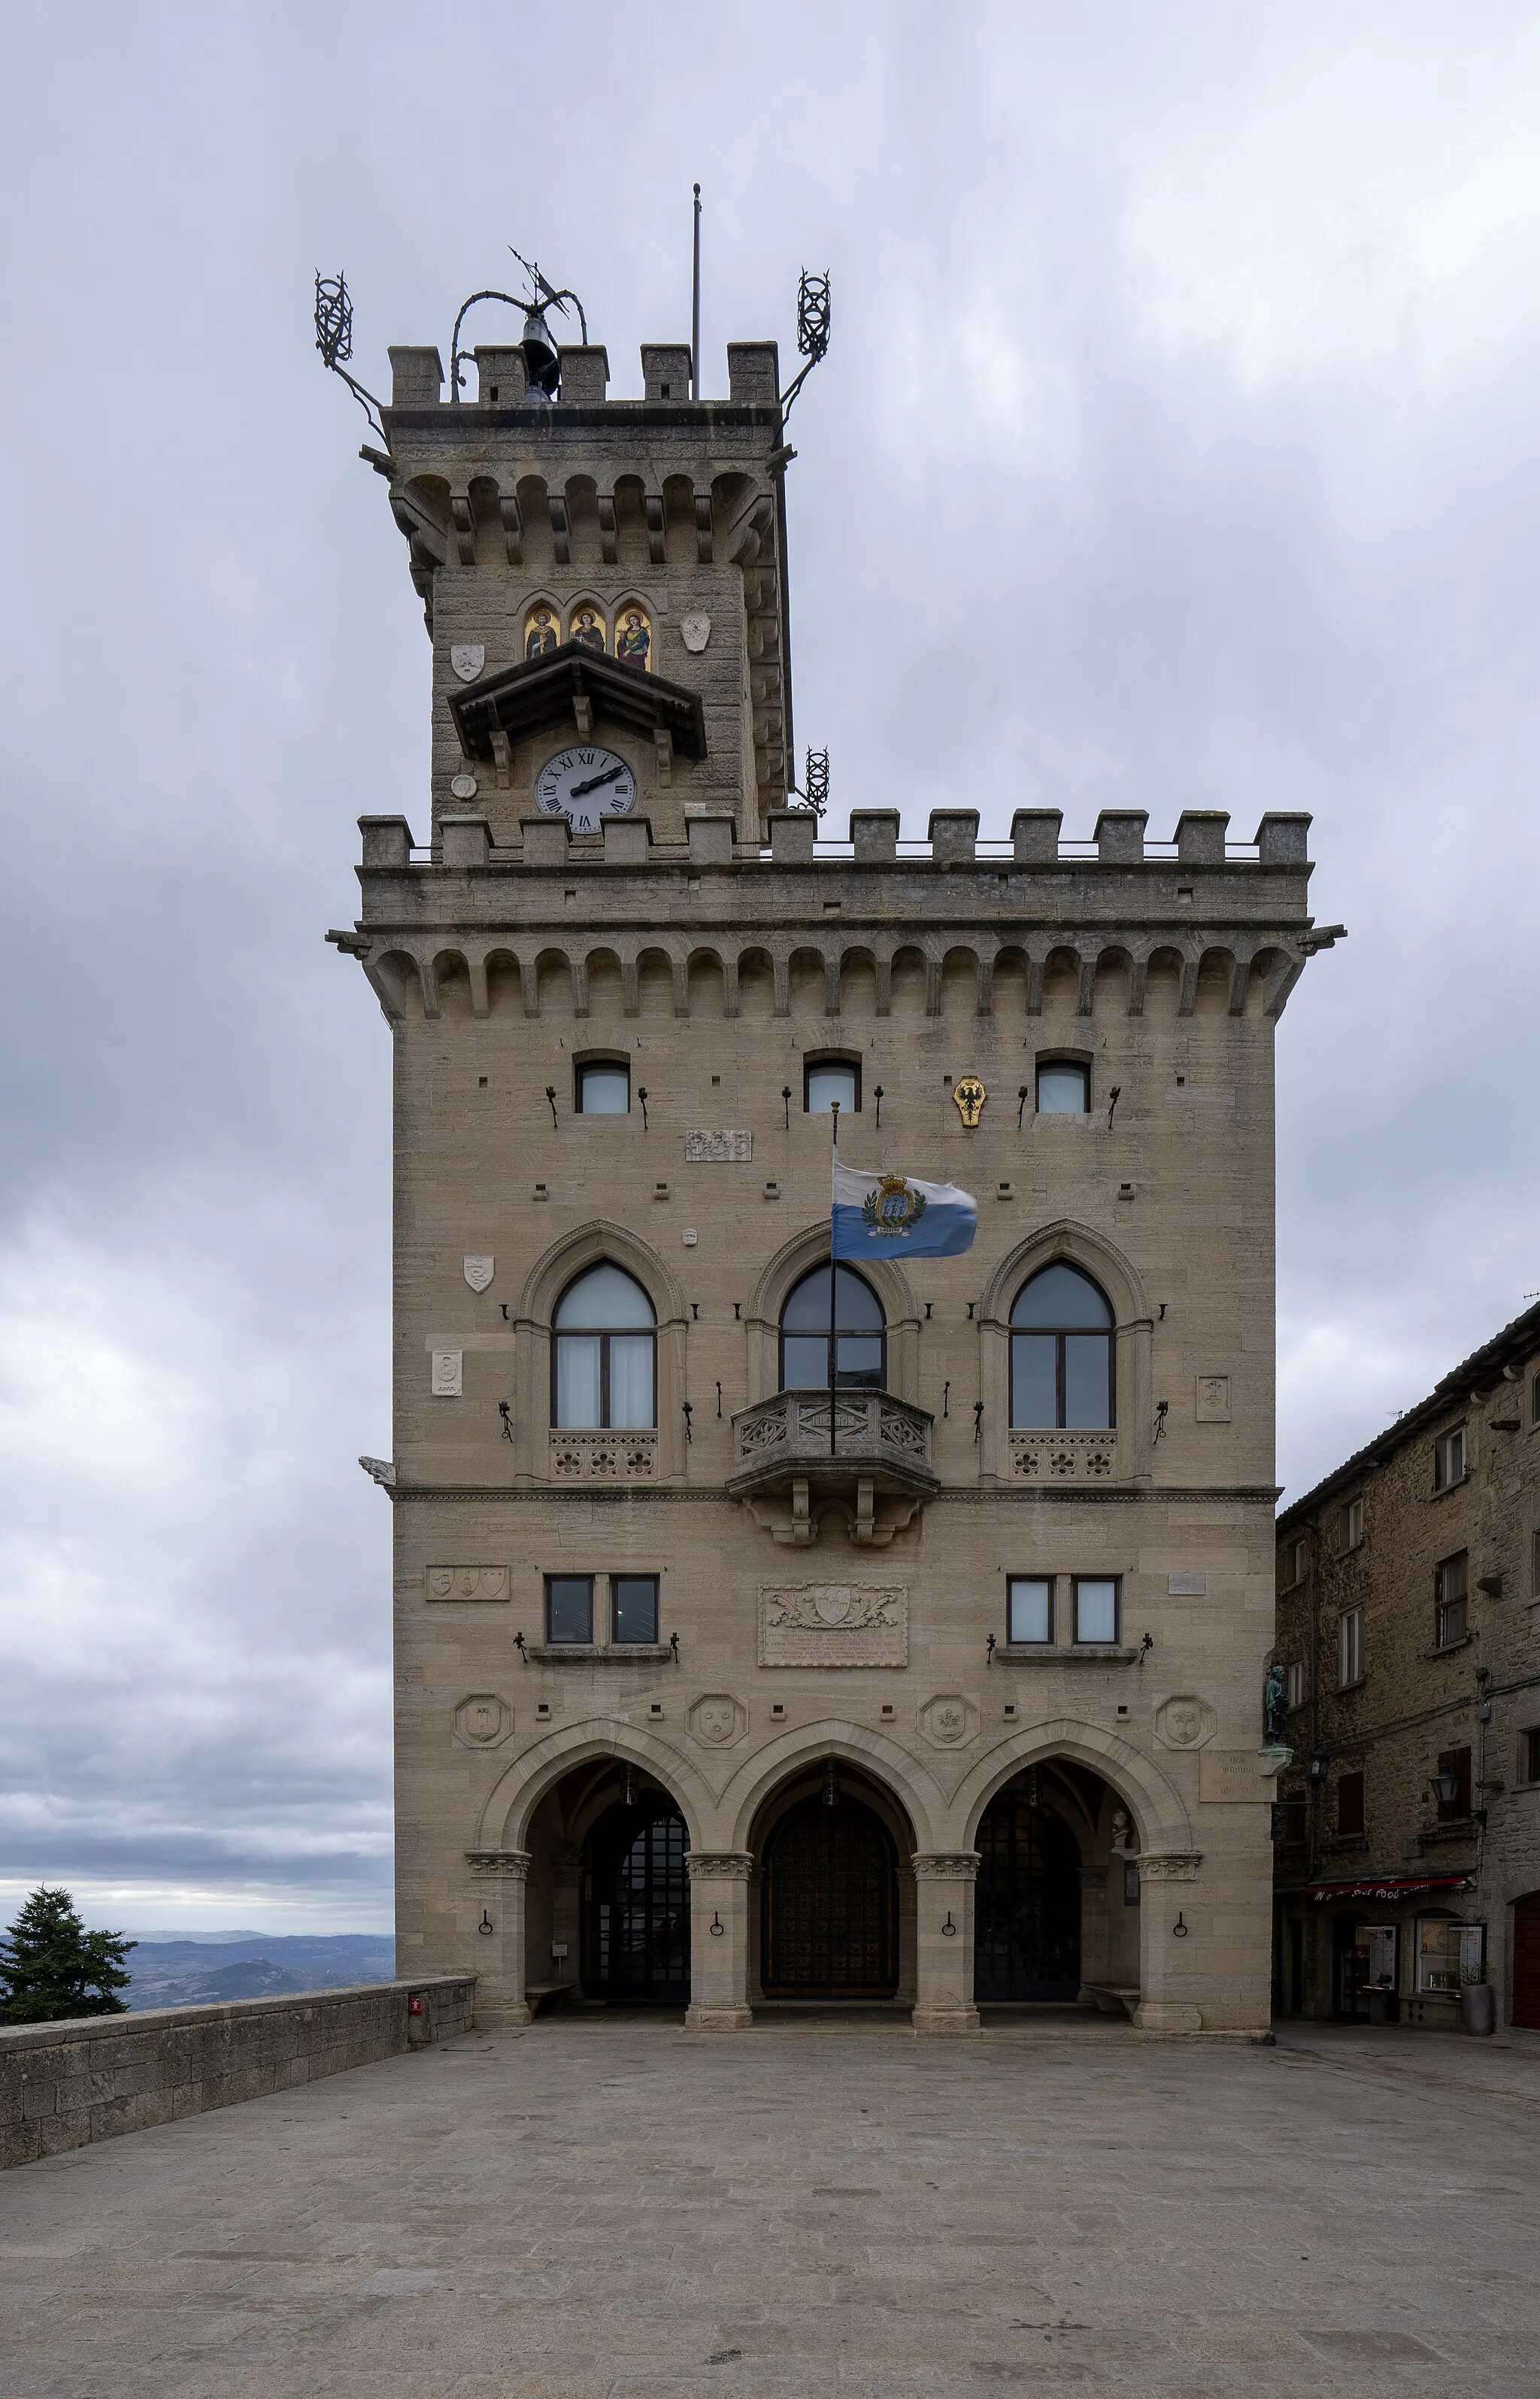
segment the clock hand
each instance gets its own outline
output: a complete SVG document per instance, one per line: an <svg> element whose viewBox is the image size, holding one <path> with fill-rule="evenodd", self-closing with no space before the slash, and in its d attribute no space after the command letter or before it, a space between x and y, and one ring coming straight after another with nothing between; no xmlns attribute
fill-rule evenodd
<svg viewBox="0 0 1540 2399"><path fill-rule="evenodd" d="M595 790L616 779L628 771L624 762L603 773L596 775L572 787L568 797L574 799L587 795Z"/></svg>

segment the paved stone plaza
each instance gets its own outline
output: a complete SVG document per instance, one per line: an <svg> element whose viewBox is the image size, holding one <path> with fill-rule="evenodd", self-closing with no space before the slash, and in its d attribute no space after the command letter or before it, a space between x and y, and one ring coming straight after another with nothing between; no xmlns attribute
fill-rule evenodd
<svg viewBox="0 0 1540 2399"><path fill-rule="evenodd" d="M723 2040L648 2016L570 2018L396 2058L295 2091L20 2168L0 2179L4 2303L0 2385L8 2399L674 2399L674 2394L931 2399L1006 2390L1353 2394L1540 2392L1535 2284L1540 2047L1317 2026L1275 2047L1172 2043L1064 2014L951 2043L921 2040L891 2018L785 2021Z"/></svg>

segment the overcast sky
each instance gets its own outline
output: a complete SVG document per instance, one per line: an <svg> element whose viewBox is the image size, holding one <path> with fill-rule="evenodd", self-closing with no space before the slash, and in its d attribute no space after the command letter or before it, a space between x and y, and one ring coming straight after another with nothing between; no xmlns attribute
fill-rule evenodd
<svg viewBox="0 0 1540 2399"><path fill-rule="evenodd" d="M900 795L913 834L934 804L977 801L998 835L1017 805L1056 805L1083 839L1101 806L1144 806L1162 839L1183 806L1228 808L1240 839L1268 807L1314 811L1315 911L1352 938L1312 964L1280 1027L1280 1480L1297 1494L1540 1290L1535 1219L1536 617L1540 575L1540 20L1533 7L1169 5L700 7L101 6L11 13L0 295L9 570L0 590L7 1041L0 1191L0 1910L41 1876L69 1880L97 1922L344 1930L389 1924L388 1507L353 1460L387 1450L388 1037L363 980L320 936L355 915L356 817L369 809L426 821L427 643L382 485L356 458L364 421L311 348L311 275L345 266L357 303L358 373L385 390L387 342L439 342L468 291L508 278L510 240L581 292L620 397L640 390L639 341L688 338L689 183L705 185L705 382L723 392L727 339L792 335L798 267L832 272L834 346L798 406L790 491L797 734L831 749L836 812Z"/></svg>

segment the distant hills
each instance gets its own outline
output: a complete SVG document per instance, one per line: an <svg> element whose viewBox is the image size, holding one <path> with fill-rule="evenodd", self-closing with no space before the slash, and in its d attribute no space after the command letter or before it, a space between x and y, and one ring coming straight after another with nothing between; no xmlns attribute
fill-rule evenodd
<svg viewBox="0 0 1540 2399"><path fill-rule="evenodd" d="M386 1935L284 1936L256 1932L205 1941L183 1939L141 1941L126 1960L133 1980L122 1995L131 2010L189 2005L389 1982L395 1975L394 1942Z"/></svg>

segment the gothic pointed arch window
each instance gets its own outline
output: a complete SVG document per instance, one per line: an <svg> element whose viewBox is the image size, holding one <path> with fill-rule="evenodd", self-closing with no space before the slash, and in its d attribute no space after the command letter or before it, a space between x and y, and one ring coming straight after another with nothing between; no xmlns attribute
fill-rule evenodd
<svg viewBox="0 0 1540 2399"><path fill-rule="evenodd" d="M804 1276L788 1295L780 1316L780 1386L782 1389L885 1389L885 1317L875 1292L858 1272L846 1266L823 1264ZM835 1278L831 1295L831 1272Z"/></svg>
<svg viewBox="0 0 1540 2399"><path fill-rule="evenodd" d="M1013 1429L1104 1429L1115 1424L1114 1313L1102 1291L1087 1274L1060 1259L1033 1275L1018 1293L1010 1312L1010 1422Z"/></svg>
<svg viewBox="0 0 1540 2399"><path fill-rule="evenodd" d="M656 1422L656 1314L643 1287L621 1267L606 1261L590 1267L566 1286L554 1310L552 1350L552 1424L558 1428L651 1429Z"/></svg>

